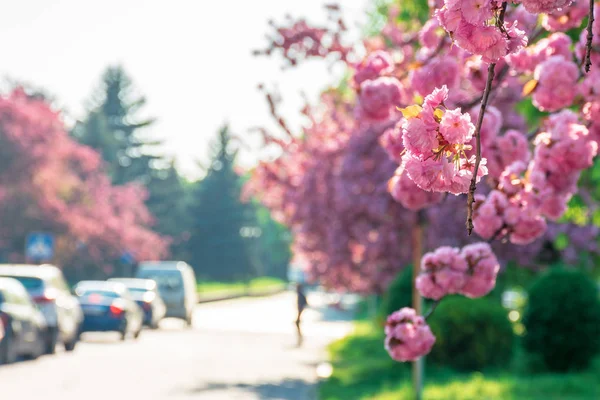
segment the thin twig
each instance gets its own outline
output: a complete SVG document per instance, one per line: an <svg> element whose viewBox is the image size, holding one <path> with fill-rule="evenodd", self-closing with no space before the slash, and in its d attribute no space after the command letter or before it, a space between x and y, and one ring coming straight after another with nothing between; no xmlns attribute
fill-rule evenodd
<svg viewBox="0 0 600 400"><path fill-rule="evenodd" d="M589 17L587 27L587 37L585 53L585 72L589 72L592 64L591 60L591 56L593 39L593 34L594 12L594 0L590 0Z"/></svg>
<svg viewBox="0 0 600 400"><path fill-rule="evenodd" d="M467 218L466 225L469 236L471 234L474 228L473 223L473 210L474 196L476 188L478 170L481 162L481 137L480 133L486 109L488 103L493 81L495 74L495 69L496 63L490 63L488 69L488 74L486 84L481 102L481 107L479 113L475 132L476 142L476 160L469 188L467 203ZM504 18L507 6L507 2L505 0L502 4L497 25L500 26L504 26Z"/></svg>
<svg viewBox="0 0 600 400"><path fill-rule="evenodd" d="M421 62L420 67L421 68L425 66L430 63L433 59L439 55L444 48L447 43L447 37L443 37L440 41L438 45L435 49L426 59ZM400 81L401 80L405 78L410 74L411 70L409 69L399 76L397 77Z"/></svg>
<svg viewBox="0 0 600 400"><path fill-rule="evenodd" d="M496 63L490 63L488 69L488 75L486 85L482 99L475 132L476 144L476 160L469 188L467 203L467 220L466 225L469 236L471 235L473 228L473 210L474 196L476 188L477 175L481 160L481 140L480 133L486 108L491 90L492 82L494 78Z"/></svg>
<svg viewBox="0 0 600 400"><path fill-rule="evenodd" d="M497 89L503 81L508 75L510 68L508 64L504 64L501 70L496 74L495 81L495 85L491 90ZM459 103L458 106L463 110L469 110L481 102L483 95L465 103ZM540 28L535 31L534 32L529 39L530 44L531 43L538 38L546 31Z"/></svg>
<svg viewBox="0 0 600 400"><path fill-rule="evenodd" d="M500 237L500 235L504 229L508 228L507 227L504 223L487 241L487 243L491 243Z"/></svg>
<svg viewBox="0 0 600 400"><path fill-rule="evenodd" d="M430 308L426 314L424 314L423 318L426 320L432 315L437 307L441 301L441 299L437 300L435 300L432 304Z"/></svg>

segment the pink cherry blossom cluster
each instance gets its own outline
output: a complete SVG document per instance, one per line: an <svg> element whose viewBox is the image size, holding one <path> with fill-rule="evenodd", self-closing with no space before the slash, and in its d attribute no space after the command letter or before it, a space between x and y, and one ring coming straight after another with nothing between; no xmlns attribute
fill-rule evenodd
<svg viewBox="0 0 600 400"><path fill-rule="evenodd" d="M542 19L542 26L549 31L557 31L564 32L580 26L584 18L588 15L589 7L589 0L576 0L572 2L571 6L563 7L550 13L544 15Z"/></svg>
<svg viewBox="0 0 600 400"><path fill-rule="evenodd" d="M402 123L402 136L406 152L403 158L403 167L408 175L418 187L424 190L438 192L449 192L455 194L467 193L472 176L475 162L475 156L467 157L466 151L471 149L470 143L472 139L475 128L468 113L462 113L460 108L450 110L445 108L444 102L448 97L448 88L444 86L435 90L425 98L423 106L412 106L407 108L405 118ZM488 172L483 159L478 172L478 180Z"/></svg>
<svg viewBox="0 0 600 400"><path fill-rule="evenodd" d="M577 93L577 82L579 78L579 66L572 61L572 41L565 33L555 33L546 38L542 39L534 45L520 51L508 57L508 61L511 67L517 71L524 73L533 72L534 86L531 90L533 94L533 104L541 111L557 111L572 104Z"/></svg>
<svg viewBox="0 0 600 400"><path fill-rule="evenodd" d="M403 362L416 360L420 357L429 353L436 340L429 327L422 316L418 316L414 309L405 307L389 315L386 322L385 331L386 338L384 343L385 347L392 359Z"/></svg>
<svg viewBox="0 0 600 400"><path fill-rule="evenodd" d="M492 239L507 235L512 243L522 245L530 243L541 236L546 231L546 221L535 208L530 206L528 193L521 191L510 197L501 190L494 190L487 196L476 195L476 199L474 219L474 230L481 237L485 239ZM508 167L510 168L520 164L518 162Z"/></svg>
<svg viewBox="0 0 600 400"><path fill-rule="evenodd" d="M598 151L598 143L592 139L588 129L583 125L579 124L577 115L573 111L565 110L551 116L546 123L547 131L539 134L535 139L535 151L533 160L529 167L528 172L532 190L536 193L542 214L547 218L554 220L558 219L566 209L566 204L577 189L577 184L581 171L592 166L594 158Z"/></svg>
<svg viewBox="0 0 600 400"><path fill-rule="evenodd" d="M462 250L446 246L440 247L433 252L425 254L421 261L421 274L417 277L416 286L422 296L436 300L451 294L461 294L471 298L481 297L489 293L495 286L496 278L500 268L499 263L489 244L482 242L464 246Z"/></svg>
<svg viewBox="0 0 600 400"><path fill-rule="evenodd" d="M507 57L507 61L512 69L520 73L533 73L536 67L553 56L561 56L566 60L570 60L572 56L571 48L573 44L571 38L564 33L560 32L552 34L546 38L541 39L536 43L529 46Z"/></svg>
<svg viewBox="0 0 600 400"><path fill-rule="evenodd" d="M499 179L505 169L513 163L519 161L527 163L531 156L529 148L529 143L525 135L515 129L510 129L504 133L504 135L495 137L493 141L483 141L483 155L487 160L487 166L491 177L495 179Z"/></svg>
<svg viewBox="0 0 600 400"><path fill-rule="evenodd" d="M394 72L395 64L390 54L382 50L378 50L368 55L362 62L355 66L355 73L353 78L354 84L358 92L358 105L356 111L356 118L374 121L384 120L391 117L395 114L396 108L402 101L404 90L403 85L396 77L390 76Z"/></svg>
<svg viewBox="0 0 600 400"><path fill-rule="evenodd" d="M534 78L538 83L533 95L533 104L541 111L557 111L571 105L576 95L576 86L579 75L579 68L574 62L561 56L553 56L542 63L538 64L534 72Z"/></svg>
<svg viewBox="0 0 600 400"><path fill-rule="evenodd" d="M402 101L402 85L396 78L392 77L383 76L372 80L364 80L360 86L359 105L357 115L360 118L379 120L387 119L395 113L396 107Z"/></svg>
<svg viewBox="0 0 600 400"><path fill-rule="evenodd" d="M388 190L393 198L408 210L417 211L438 203L443 199L443 193L426 191L418 187L408 176L405 172L404 167L400 165L396 170L393 177L388 182ZM381 145L387 153L391 160L397 163L402 164L402 155L405 153L402 141L402 124L398 122L395 126L384 131L379 140Z"/></svg>
<svg viewBox="0 0 600 400"><path fill-rule="evenodd" d="M579 124L577 115L571 111L565 110L549 117L546 126L546 132L539 133L534 141L535 151L532 159L529 163L519 160L512 163L504 170L499 179L498 187L487 196L477 196L474 223L476 233L486 239L508 235L510 241L515 244L528 244L541 236L546 230L546 219L556 220L565 212L568 202L577 189L577 184L581 171L591 166L598 150L598 143L592 139L588 129L583 125Z"/></svg>
<svg viewBox="0 0 600 400"><path fill-rule="evenodd" d="M525 32L517 27L517 21L509 25L505 23L500 27L490 21L494 20L500 23L501 2L493 0L445 0L444 7L435 11L440 23L459 47L475 55L480 55L485 62L497 62L507 55L518 51L527 45L527 38Z"/></svg>
<svg viewBox="0 0 600 400"><path fill-rule="evenodd" d="M569 6L574 0L522 0L522 3L526 10L532 13L553 13L559 11L565 7Z"/></svg>
<svg viewBox="0 0 600 400"><path fill-rule="evenodd" d="M409 210L416 211L438 203L443 199L444 194L439 192L431 192L420 189L408 176L405 172L403 166L400 166L388 183L388 189L393 198L400 203L404 207Z"/></svg>
<svg viewBox="0 0 600 400"><path fill-rule="evenodd" d="M378 50L370 54L360 63L355 68L354 81L355 85L360 86L365 81L375 79L381 76L387 75L393 72L394 68L394 61L388 52L382 50Z"/></svg>

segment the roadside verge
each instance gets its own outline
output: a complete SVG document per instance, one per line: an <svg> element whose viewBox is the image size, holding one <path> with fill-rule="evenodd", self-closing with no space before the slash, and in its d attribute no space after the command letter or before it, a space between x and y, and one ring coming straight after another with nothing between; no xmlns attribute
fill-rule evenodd
<svg viewBox="0 0 600 400"><path fill-rule="evenodd" d="M286 290L286 285L281 285L281 286L272 288L264 289L247 290L235 291L230 291L210 293L206 294L198 293L198 303L200 304L234 299L245 297L261 297L273 295L281 293Z"/></svg>

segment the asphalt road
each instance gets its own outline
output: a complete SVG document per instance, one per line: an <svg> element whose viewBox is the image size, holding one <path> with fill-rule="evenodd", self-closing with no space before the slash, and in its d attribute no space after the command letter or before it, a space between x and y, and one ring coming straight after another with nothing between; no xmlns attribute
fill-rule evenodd
<svg viewBox="0 0 600 400"><path fill-rule="evenodd" d="M269 399L314 400L317 365L325 358L324 348L328 342L344 335L350 330L350 313L334 311L324 306L324 296L316 293L307 296L311 307L304 315L305 342L302 348L295 348L294 314L295 310L295 298L292 292L265 298L241 299L199 305L195 312L193 329L187 329L178 320L165 320L157 331L145 330L139 339L120 342L116 334L86 334L74 353L68 354L60 350L58 354L0 367L0 398L14 400L92 400L101 399L180 400L195 399L204 400Z"/></svg>

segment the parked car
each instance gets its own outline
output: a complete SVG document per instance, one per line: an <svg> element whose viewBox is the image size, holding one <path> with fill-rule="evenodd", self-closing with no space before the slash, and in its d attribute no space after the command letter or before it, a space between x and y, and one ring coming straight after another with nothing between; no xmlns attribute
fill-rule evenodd
<svg viewBox="0 0 600 400"><path fill-rule="evenodd" d="M134 338L138 338L143 328L143 313L141 309L132 298L124 285L116 282L98 281L82 281L76 285L75 292L79 299L82 309L84 317L81 332L120 332L122 340L126 340L127 334L132 334Z"/></svg>
<svg viewBox="0 0 600 400"><path fill-rule="evenodd" d="M111 278L108 282L119 282L125 285L133 298L142 309L144 313L144 324L154 329L158 328L159 323L164 317L166 313L166 306L159 293L157 284L154 280L130 278Z"/></svg>
<svg viewBox="0 0 600 400"><path fill-rule="evenodd" d="M4 334L0 342L0 364L11 363L21 356L34 359L45 353L47 329L45 318L32 301L24 286L15 279L7 278L0 278L0 319Z"/></svg>
<svg viewBox="0 0 600 400"><path fill-rule="evenodd" d="M46 264L42 265L5 265L0 265L0 276L15 278L23 285L39 308L44 316L48 327L46 347L45 352L50 355L55 352L57 343L62 343L67 351L73 351L79 339L79 328L84 318L78 301L72 294L60 269L54 266Z"/></svg>
<svg viewBox="0 0 600 400"><path fill-rule="evenodd" d="M178 318L185 320L188 326L192 325L193 312L194 308L197 303L197 284L194 272L191 266L184 262L178 261L153 261L151 262L143 262L139 265L136 277L143 279L151 279L157 282L158 287L160 294L166 305L166 317Z"/></svg>

